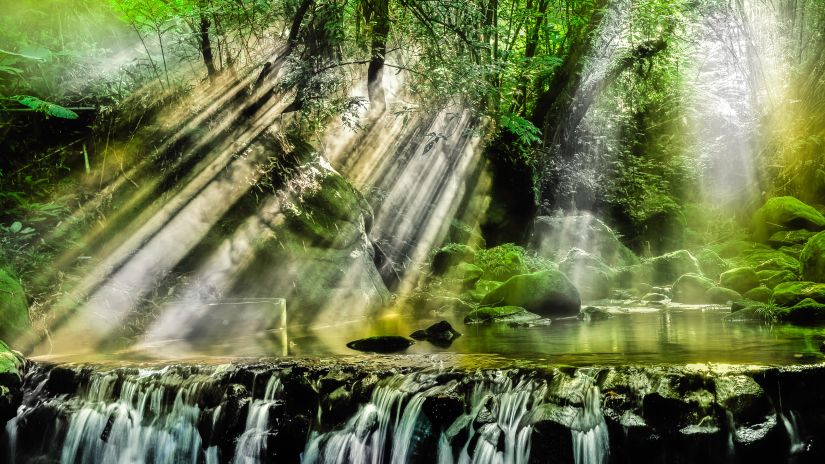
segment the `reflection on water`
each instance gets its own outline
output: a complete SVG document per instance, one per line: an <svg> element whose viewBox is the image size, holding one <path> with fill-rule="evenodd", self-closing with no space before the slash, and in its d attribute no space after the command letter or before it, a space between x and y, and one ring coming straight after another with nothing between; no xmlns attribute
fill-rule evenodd
<svg viewBox="0 0 825 464"><path fill-rule="evenodd" d="M335 326L300 335L292 335L291 355L307 355L354 354L345 345L347 341L371 335L386 334L407 335L436 321L446 319L463 335L448 348L439 348L427 342L419 342L407 350L408 353L491 353L514 357L572 365L638 363L670 363L679 364L703 362L770 365L777 364L821 362L825 357L818 351L825 335L821 329L724 320L730 309L721 307L680 307L667 309L639 308L627 313L611 307L613 317L605 321L584 322L574 318L555 320L549 326L511 327L506 324L466 326L459 316L416 318L399 317Z"/></svg>

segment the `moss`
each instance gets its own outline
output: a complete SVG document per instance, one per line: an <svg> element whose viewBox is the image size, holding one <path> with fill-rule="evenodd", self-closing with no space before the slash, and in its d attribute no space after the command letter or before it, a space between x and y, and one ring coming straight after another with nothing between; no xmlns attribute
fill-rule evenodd
<svg viewBox="0 0 825 464"><path fill-rule="evenodd" d="M673 287L673 301L681 303L696 304L706 302L706 292L714 286L714 282L698 274L686 274L678 278Z"/></svg>
<svg viewBox="0 0 825 464"><path fill-rule="evenodd" d="M742 295L735 291L727 288L719 287L714 287L707 290L705 294L705 298L707 302L717 304L724 304L741 299Z"/></svg>
<svg viewBox="0 0 825 464"><path fill-rule="evenodd" d="M701 274L698 261L692 254L685 250L679 250L647 260L644 264L649 270L653 284L671 284L682 275L689 274Z"/></svg>
<svg viewBox="0 0 825 464"><path fill-rule="evenodd" d="M749 267L741 267L739 268L735 268L725 272L720 275L720 282L721 286L735 291L740 293L744 293L760 285L760 280L754 269Z"/></svg>
<svg viewBox="0 0 825 464"><path fill-rule="evenodd" d="M739 267L752 267L755 271L772 270L778 271L783 270L798 274L800 267L800 261L780 251L772 250L758 250L737 258L731 260Z"/></svg>
<svg viewBox="0 0 825 464"><path fill-rule="evenodd" d="M794 197L787 196L771 198L760 208L754 213L751 223L751 229L755 240L759 242L767 242L772 235L781 231L800 230L819 231L825 229L825 217L817 210Z"/></svg>
<svg viewBox="0 0 825 464"><path fill-rule="evenodd" d="M825 304L816 301L810 298L806 298L781 313L781 319L785 321L797 324L818 324L825 323Z"/></svg>
<svg viewBox="0 0 825 464"><path fill-rule="evenodd" d="M792 272L783 270L778 271L774 270L765 270L761 271L756 271L761 283L771 290L781 283L798 280L796 274Z"/></svg>
<svg viewBox="0 0 825 464"><path fill-rule="evenodd" d="M772 289L762 286L751 289L743 295L742 294L743 298L763 303L767 303L771 301L773 293Z"/></svg>
<svg viewBox="0 0 825 464"><path fill-rule="evenodd" d="M497 281L493 281L480 279L474 284L473 288L466 293L467 298L471 301L479 302L483 300L486 295L502 285L502 283Z"/></svg>
<svg viewBox="0 0 825 464"><path fill-rule="evenodd" d="M473 311L466 316L464 320L465 324L489 323L494 322L526 322L535 320L541 317L529 312L524 308L516 306L500 306L498 307L483 307Z"/></svg>
<svg viewBox="0 0 825 464"><path fill-rule="evenodd" d="M514 276L530 272L525 259L525 251L522 247L509 243L483 250L479 250L475 256L474 264L480 267L484 272L482 279L502 282Z"/></svg>
<svg viewBox="0 0 825 464"><path fill-rule="evenodd" d="M825 232L821 232L809 240L803 249L800 256L801 268L801 277L805 280L816 282L825 282Z"/></svg>
<svg viewBox="0 0 825 464"><path fill-rule="evenodd" d="M740 240L733 240L712 246L710 249L718 254L720 257L725 259L738 257L757 251L769 251L770 247L760 243Z"/></svg>
<svg viewBox="0 0 825 464"><path fill-rule="evenodd" d="M727 271L731 266L715 252L710 249L704 249L697 254L696 258L699 264L702 274L712 279L718 279L721 273Z"/></svg>
<svg viewBox="0 0 825 464"><path fill-rule="evenodd" d="M825 303L825 284L820 284L812 282L786 282L775 286L773 293L773 299L776 304L780 306L789 307L793 306L802 301L809 298L821 303Z"/></svg>
<svg viewBox="0 0 825 464"><path fill-rule="evenodd" d="M530 274L516 276L509 279L484 297L481 305L490 306L519 306L544 316L553 317L572 315L578 314L581 304L579 293L575 287L564 274L558 271L543 271Z"/></svg>
<svg viewBox="0 0 825 464"><path fill-rule="evenodd" d="M770 236L767 243L777 248L784 246L803 245L812 237L817 233L806 230L794 230L792 231L779 231Z"/></svg>
<svg viewBox="0 0 825 464"><path fill-rule="evenodd" d="M434 274L439 275L444 274L448 269L461 263L470 263L474 261L476 253L472 247L462 244L453 243L445 246L436 251L433 255L431 262L431 267Z"/></svg>
<svg viewBox="0 0 825 464"><path fill-rule="evenodd" d="M8 272L0 268L0 337L9 339L13 339L25 332L30 328L30 322L28 312L28 305L25 293L19 281Z"/></svg>

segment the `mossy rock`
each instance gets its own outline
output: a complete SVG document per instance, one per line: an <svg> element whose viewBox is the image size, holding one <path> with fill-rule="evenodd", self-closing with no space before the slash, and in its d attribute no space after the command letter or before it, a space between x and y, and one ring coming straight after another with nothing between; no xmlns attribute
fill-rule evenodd
<svg viewBox="0 0 825 464"><path fill-rule="evenodd" d="M780 312L779 308L755 301L749 300L740 300L732 303L732 310L731 314L725 316L724 319L730 321L752 321L752 320L768 322L775 322L778 318Z"/></svg>
<svg viewBox="0 0 825 464"><path fill-rule="evenodd" d="M481 307L469 313L464 319L465 324L511 323L523 323L535 321L541 318L539 315L532 313L521 307L515 306L500 306L498 307Z"/></svg>
<svg viewBox="0 0 825 464"><path fill-rule="evenodd" d="M11 349L4 341L0 340L0 378L8 379L11 376L16 377L17 382L22 381L22 376L26 361L24 357L18 352Z"/></svg>
<svg viewBox="0 0 825 464"><path fill-rule="evenodd" d="M740 267L725 272L720 275L720 285L740 293L744 293L760 285L760 280L755 270L749 267Z"/></svg>
<svg viewBox="0 0 825 464"><path fill-rule="evenodd" d="M773 290L779 284L784 282L797 281L797 275L792 272L784 270L765 270L756 272L762 284L769 289Z"/></svg>
<svg viewBox="0 0 825 464"><path fill-rule="evenodd" d="M773 291L773 300L778 306L791 307L806 299L812 299L820 303L825 303L825 284L810 282L785 282L776 286Z"/></svg>
<svg viewBox="0 0 825 464"><path fill-rule="evenodd" d="M797 260L800 260L804 246L802 245L794 245L790 246L782 246L777 250Z"/></svg>
<svg viewBox="0 0 825 464"><path fill-rule="evenodd" d="M752 267L755 271L770 270L783 270L798 274L800 267L800 261L790 256L777 250L757 250L739 258L732 259L737 265L737 267Z"/></svg>
<svg viewBox="0 0 825 464"><path fill-rule="evenodd" d="M808 281L819 282L825 282L825 232L820 232L810 239L804 247L800 256L801 270L801 278Z"/></svg>
<svg viewBox="0 0 825 464"><path fill-rule="evenodd" d="M485 296L503 284L497 281L493 281L481 279L475 283L473 288L465 293L470 301L480 302Z"/></svg>
<svg viewBox="0 0 825 464"><path fill-rule="evenodd" d="M613 277L616 272L597 257L577 248L569 250L564 260L557 266L573 283L579 291L582 298L586 300L596 300L606 298L613 287Z"/></svg>
<svg viewBox="0 0 825 464"><path fill-rule="evenodd" d="M453 243L445 246L436 251L433 255L431 262L431 268L434 274L439 275L444 274L448 269L461 263L473 263L476 253L474 249L467 245Z"/></svg>
<svg viewBox="0 0 825 464"><path fill-rule="evenodd" d="M804 245L812 237L817 233L806 230L793 230L791 231L779 231L770 236L768 243L775 248L779 248L785 246Z"/></svg>
<svg viewBox="0 0 825 464"><path fill-rule="evenodd" d="M692 304L706 303L707 299L706 295L707 291L714 287L715 283L711 280L698 274L686 274L679 277L674 284L672 290L674 302Z"/></svg>
<svg viewBox="0 0 825 464"><path fill-rule="evenodd" d="M704 249L696 255L696 258L702 274L714 280L718 279L721 273L730 269L730 265L714 251L710 249Z"/></svg>
<svg viewBox="0 0 825 464"><path fill-rule="evenodd" d="M771 300L773 294L773 290L764 286L760 286L750 290L742 295L743 298L763 303L769 303Z"/></svg>
<svg viewBox="0 0 825 464"><path fill-rule="evenodd" d="M14 339L28 330L31 326L29 318L27 298L20 282L7 271L0 269L0 337L7 339Z"/></svg>
<svg viewBox="0 0 825 464"><path fill-rule="evenodd" d="M470 263L461 263L454 268L457 276L461 279L465 287L473 287L481 278L483 274L483 270L479 267Z"/></svg>
<svg viewBox="0 0 825 464"><path fill-rule="evenodd" d="M746 255L756 251L768 251L772 249L764 244L749 241L739 240L732 240L709 247L710 249L718 254L721 258L728 259Z"/></svg>
<svg viewBox="0 0 825 464"><path fill-rule="evenodd" d="M481 303L485 306L518 306L545 317L559 317L577 315L581 307L581 301L578 291L572 283L562 272L551 270L516 276L509 279L500 286L485 296Z"/></svg>
<svg viewBox="0 0 825 464"><path fill-rule="evenodd" d="M799 230L820 231L825 229L825 216L814 208L793 197L785 196L771 198L760 208L754 213L751 223L751 229L755 240L759 242L767 242L771 236L777 232Z"/></svg>
<svg viewBox="0 0 825 464"><path fill-rule="evenodd" d="M504 244L491 248L478 251L475 256L474 264L481 268L484 272L482 279L503 282L514 276L528 273L529 269L526 263L525 256L525 251L523 248L513 244Z"/></svg>
<svg viewBox="0 0 825 464"><path fill-rule="evenodd" d="M639 259L630 249L621 242L615 232L602 221L590 214L584 213L579 215L553 216L540 216L535 219L529 245L531 249L548 258L557 259L565 255L571 248L579 248L600 259L609 266L618 267L639 264Z"/></svg>
<svg viewBox="0 0 825 464"><path fill-rule="evenodd" d="M603 308L596 307L592 306L587 307L583 308L576 318L583 321L593 322L605 320L612 318L613 316L609 311Z"/></svg>
<svg viewBox="0 0 825 464"><path fill-rule="evenodd" d="M724 304L736 301L742 298L741 294L733 290L722 287L715 287L708 289L705 295L705 300L710 303L717 304Z"/></svg>
<svg viewBox="0 0 825 464"><path fill-rule="evenodd" d="M479 247L485 247L486 243L485 240L478 231L466 223L455 218L450 225L447 238L452 243L459 243Z"/></svg>
<svg viewBox="0 0 825 464"><path fill-rule="evenodd" d="M806 298L798 303L782 312L780 317L784 321L802 325L811 324L821 324L825 323L825 304L816 301L810 298Z"/></svg>
<svg viewBox="0 0 825 464"><path fill-rule="evenodd" d="M375 336L348 342L347 347L354 350L359 351L379 353L388 353L397 352L405 350L414 344L413 341L401 336Z"/></svg>
<svg viewBox="0 0 825 464"><path fill-rule="evenodd" d="M679 250L646 260L643 265L649 270L651 280L653 284L671 284L682 275L689 274L700 274L701 272L698 262L694 256L686 250Z"/></svg>

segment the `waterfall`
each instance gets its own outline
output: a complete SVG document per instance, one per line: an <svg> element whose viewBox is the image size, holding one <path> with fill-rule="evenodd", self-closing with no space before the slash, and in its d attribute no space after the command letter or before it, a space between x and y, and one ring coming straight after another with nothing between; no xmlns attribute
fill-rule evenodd
<svg viewBox="0 0 825 464"><path fill-rule="evenodd" d="M573 438L573 448L574 460L576 464L607 464L609 454L609 439L607 426L601 408L601 396L598 386L588 386L584 394L583 405L578 412L571 426L571 430Z"/></svg>
<svg viewBox="0 0 825 464"><path fill-rule="evenodd" d="M263 399L254 399L250 407L245 426L245 430L238 440L233 464L253 464L259 462L266 451L267 442L270 432L270 410L282 402L276 397L282 392L283 388L280 378L274 375L268 381Z"/></svg>
<svg viewBox="0 0 825 464"><path fill-rule="evenodd" d="M794 411L788 411L787 414L781 412L779 415L786 431L790 442L790 447L789 451L791 456L801 453L805 450L806 446L801 437L798 416Z"/></svg>

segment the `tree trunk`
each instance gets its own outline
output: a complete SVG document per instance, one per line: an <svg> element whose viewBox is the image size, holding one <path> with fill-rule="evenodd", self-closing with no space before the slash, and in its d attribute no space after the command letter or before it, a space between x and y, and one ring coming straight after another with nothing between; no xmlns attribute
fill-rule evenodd
<svg viewBox="0 0 825 464"><path fill-rule="evenodd" d="M210 22L205 15L201 15L200 22L200 40L201 52L205 66L206 66L208 78L213 81L217 73L215 65L211 42L209 36Z"/></svg>
<svg viewBox="0 0 825 464"><path fill-rule="evenodd" d="M373 0L372 5L372 17L373 21L371 47L371 57L367 73L368 83L368 95L372 108L381 110L386 106L383 82L383 76L387 41L390 29L389 14L389 0Z"/></svg>

